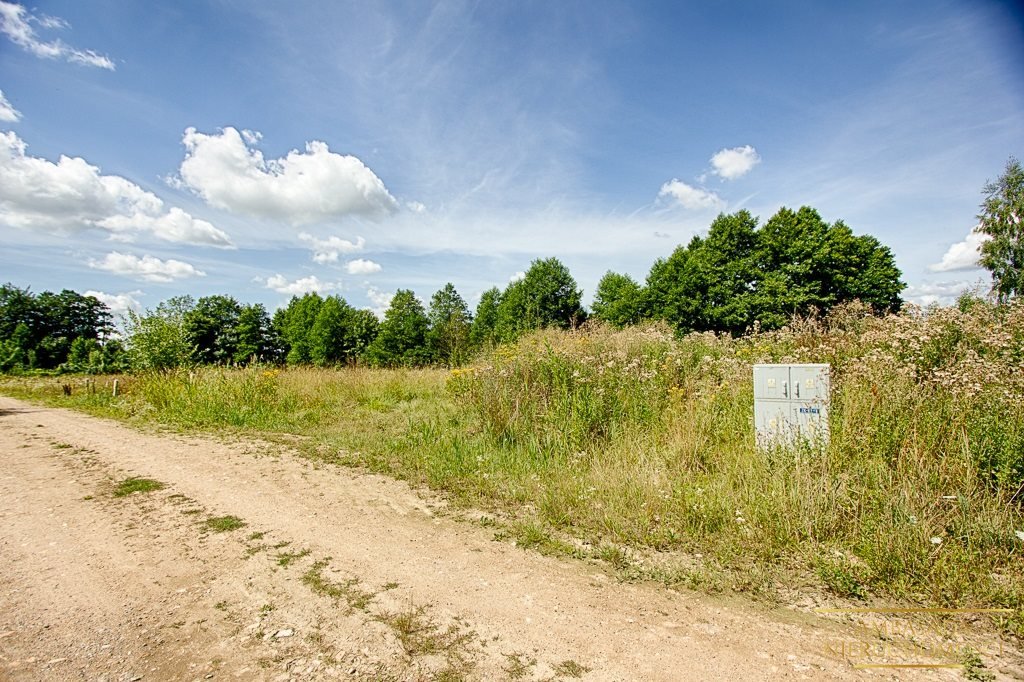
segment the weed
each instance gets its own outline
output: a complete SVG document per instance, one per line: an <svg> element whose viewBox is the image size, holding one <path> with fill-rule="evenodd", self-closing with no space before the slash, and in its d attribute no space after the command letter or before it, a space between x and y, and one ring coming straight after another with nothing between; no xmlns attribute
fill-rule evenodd
<svg viewBox="0 0 1024 682"><path fill-rule="evenodd" d="M976 651L968 651L963 657L963 672L965 679L980 682L988 682L996 679L995 675L987 669L983 661Z"/></svg>
<svg viewBox="0 0 1024 682"><path fill-rule="evenodd" d="M155 480L146 478L130 477L120 482L114 489L112 493L114 497L124 497L136 493L147 493L165 488L165 484Z"/></svg>
<svg viewBox="0 0 1024 682"><path fill-rule="evenodd" d="M376 595L371 592L359 588L360 581L356 578L350 579L342 583L337 583L330 580L323 575L323 571L328 563L328 559L316 561L303 576L302 580L314 593L330 597L337 600L344 600L351 610L365 610Z"/></svg>
<svg viewBox="0 0 1024 682"><path fill-rule="evenodd" d="M409 656L414 657L428 655L444 655L450 663L459 663L460 667L469 662L467 647L473 639L474 633L464 631L457 623L443 629L427 612L426 606L411 606L406 610L398 612L385 612L377 615L376 619L390 627Z"/></svg>
<svg viewBox="0 0 1024 682"><path fill-rule="evenodd" d="M310 550L307 548L298 552L290 553L292 552L281 553L277 555L277 564L283 567L288 567L291 563L310 554Z"/></svg>
<svg viewBox="0 0 1024 682"><path fill-rule="evenodd" d="M248 541L256 541L260 540L265 536L265 532L261 532L257 531L250 534L247 538Z"/></svg>
<svg viewBox="0 0 1024 682"><path fill-rule="evenodd" d="M215 604L215 608L222 611L226 611L229 605L229 604L226 600L222 600Z"/></svg>
<svg viewBox="0 0 1024 682"><path fill-rule="evenodd" d="M506 665L502 667L510 679L520 679L528 675L530 671L537 663L536 658L529 657L522 653L514 652L510 654L503 654L506 659Z"/></svg>
<svg viewBox="0 0 1024 682"><path fill-rule="evenodd" d="M229 515L207 518L204 522L204 526L210 531L218 533L234 531L240 529L246 525L244 521L237 516Z"/></svg>
<svg viewBox="0 0 1024 682"><path fill-rule="evenodd" d="M65 442L55 442L51 445L56 449L68 449L74 447L70 444Z"/></svg>
<svg viewBox="0 0 1024 682"><path fill-rule="evenodd" d="M557 664L553 665L553 669L556 674L563 677L580 678L592 669L582 665L570 659Z"/></svg>

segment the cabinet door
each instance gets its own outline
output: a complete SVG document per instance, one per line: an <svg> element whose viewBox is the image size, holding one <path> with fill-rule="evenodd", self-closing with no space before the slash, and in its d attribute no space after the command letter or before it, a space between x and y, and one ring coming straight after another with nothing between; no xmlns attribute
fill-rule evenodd
<svg viewBox="0 0 1024 682"><path fill-rule="evenodd" d="M756 400L754 410L756 438L759 445L765 447L792 442L796 433L796 427L793 421L793 405L790 401L782 400Z"/></svg>
<svg viewBox="0 0 1024 682"><path fill-rule="evenodd" d="M792 365L790 369L790 379L791 383L790 398L794 400L814 402L820 404L825 404L828 400L830 386L829 365Z"/></svg>
<svg viewBox="0 0 1024 682"><path fill-rule="evenodd" d="M786 365L754 365L753 371L754 391L755 400L787 400L791 398L790 381L790 368Z"/></svg>

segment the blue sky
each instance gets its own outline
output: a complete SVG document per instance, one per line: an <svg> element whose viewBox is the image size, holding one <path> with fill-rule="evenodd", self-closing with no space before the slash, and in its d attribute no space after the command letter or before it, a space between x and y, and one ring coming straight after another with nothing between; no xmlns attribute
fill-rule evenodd
<svg viewBox="0 0 1024 682"><path fill-rule="evenodd" d="M1013 3L981 2L475 2L41 2L26 5L0 0L0 279L38 290L68 288L95 293L116 308L153 306L170 295L223 293L273 309L304 290L341 294L353 305L381 309L396 288L412 288L423 300L451 280L472 306L483 289L504 285L538 257L557 256L568 265L589 298L605 270L626 272L643 281L653 261L707 228L718 212L747 209L765 220L782 206L809 206L891 246L913 302L950 302L956 293L988 277L972 264L977 242L970 236L985 182L997 178L1010 155L1024 156L1024 21Z"/></svg>

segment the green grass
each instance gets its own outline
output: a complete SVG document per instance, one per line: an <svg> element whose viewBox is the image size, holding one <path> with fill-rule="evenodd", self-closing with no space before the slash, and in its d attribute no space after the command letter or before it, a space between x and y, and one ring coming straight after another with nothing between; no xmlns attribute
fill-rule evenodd
<svg viewBox="0 0 1024 682"><path fill-rule="evenodd" d="M165 488L165 484L159 481L152 479L136 477L130 477L117 484L112 493L114 497L125 497L134 493L147 493Z"/></svg>
<svg viewBox="0 0 1024 682"><path fill-rule="evenodd" d="M235 531L242 528L247 524L237 516L229 515L224 516L214 517L207 518L203 523L205 528L213 532L219 533Z"/></svg>
<svg viewBox="0 0 1024 682"><path fill-rule="evenodd" d="M120 397L77 391L67 398L53 379L0 379L1 392L146 424L155 422L180 429L261 434L288 443L316 460L366 468L444 492L455 504L482 510L495 519L498 533L536 551L601 557L623 574L712 591L731 589L771 597L776 585L826 591L842 599L900 601L942 607L996 606L1018 609L1006 627L1024 633L1024 543L1016 533L1024 531L1024 303L1000 308L982 302L965 311L946 309L876 318L853 306L838 308L828 319L797 322L787 329L735 339L699 333L678 339L661 327L536 333L457 370L210 369L122 378ZM827 447L766 451L756 448L752 425L751 365L758 362L828 362L833 366L832 440Z"/></svg>

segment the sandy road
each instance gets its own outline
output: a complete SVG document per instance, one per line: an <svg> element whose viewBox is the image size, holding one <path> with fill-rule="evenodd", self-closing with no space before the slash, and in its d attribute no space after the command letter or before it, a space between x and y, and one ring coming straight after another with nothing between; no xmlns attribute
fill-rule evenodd
<svg viewBox="0 0 1024 682"><path fill-rule="evenodd" d="M443 504L390 479L333 467L318 467L276 446L142 433L109 421L0 398L0 677L17 680L388 679L538 679L635 680L886 679L892 671L859 671L828 653L829 643L850 633L816 616L650 586L621 584L591 565L541 556L493 539L493 531L449 518ZM151 477L167 485L161 490L114 498L113 485L129 476ZM243 519L245 528L217 533L203 522L227 514ZM914 672L923 678L958 679L957 670Z"/></svg>

